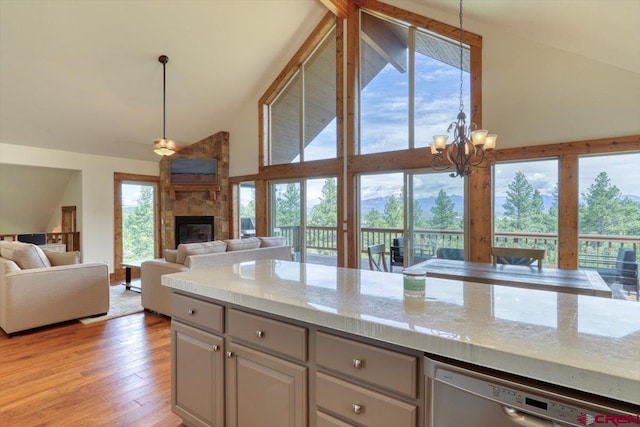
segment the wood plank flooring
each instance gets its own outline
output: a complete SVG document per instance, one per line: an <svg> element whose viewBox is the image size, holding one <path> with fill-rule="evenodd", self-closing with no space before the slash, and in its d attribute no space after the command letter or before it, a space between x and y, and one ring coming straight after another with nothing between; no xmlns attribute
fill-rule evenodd
<svg viewBox="0 0 640 427"><path fill-rule="evenodd" d="M171 412L170 393L170 320L165 317L145 312L88 325L74 321L45 328L10 338L0 331L0 426L138 426L142 427L161 426L173 427L182 426L180 418Z"/></svg>

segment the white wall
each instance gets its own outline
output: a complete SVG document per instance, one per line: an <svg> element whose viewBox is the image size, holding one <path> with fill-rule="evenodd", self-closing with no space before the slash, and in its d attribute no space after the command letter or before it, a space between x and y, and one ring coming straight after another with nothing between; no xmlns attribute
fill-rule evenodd
<svg viewBox="0 0 640 427"><path fill-rule="evenodd" d="M505 148L640 134L640 73L635 73L511 34L488 25L465 18L464 28L483 37L483 127L499 135L498 147ZM258 173L258 99L275 78L274 73L260 92L240 110L235 121L229 127L231 145L230 176ZM411 0L385 0L390 4L456 26L458 25L458 15L449 15Z"/></svg>
<svg viewBox="0 0 640 427"><path fill-rule="evenodd" d="M81 232L81 249L84 262L100 262L107 261L113 272L114 236L114 172L129 173L159 176L159 163L60 151L0 143L0 159L1 163L72 169L81 171L82 211L77 213L78 217L78 227Z"/></svg>
<svg viewBox="0 0 640 427"><path fill-rule="evenodd" d="M46 229L47 232L60 232L62 227L62 219L61 208L64 206L76 206L76 225L78 230L82 230L82 173L79 171L74 171L71 176L61 196L49 222Z"/></svg>

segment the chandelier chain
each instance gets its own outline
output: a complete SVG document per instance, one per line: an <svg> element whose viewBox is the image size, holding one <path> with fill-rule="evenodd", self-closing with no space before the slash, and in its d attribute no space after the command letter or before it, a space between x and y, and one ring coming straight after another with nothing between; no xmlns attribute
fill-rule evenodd
<svg viewBox="0 0 640 427"><path fill-rule="evenodd" d="M460 110L458 111L462 112L464 111L463 96L463 36L463 32L462 28L463 24L463 0L460 0L459 17L459 30L460 64L460 87L459 98L460 104L459 106Z"/></svg>

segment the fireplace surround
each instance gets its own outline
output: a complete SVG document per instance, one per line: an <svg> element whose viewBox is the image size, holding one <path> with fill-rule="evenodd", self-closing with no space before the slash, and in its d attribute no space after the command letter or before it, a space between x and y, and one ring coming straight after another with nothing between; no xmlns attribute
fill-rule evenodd
<svg viewBox="0 0 640 427"><path fill-rule="evenodd" d="M213 241L215 239L214 230L214 216L175 216L175 243L176 247L182 243L189 243Z"/></svg>

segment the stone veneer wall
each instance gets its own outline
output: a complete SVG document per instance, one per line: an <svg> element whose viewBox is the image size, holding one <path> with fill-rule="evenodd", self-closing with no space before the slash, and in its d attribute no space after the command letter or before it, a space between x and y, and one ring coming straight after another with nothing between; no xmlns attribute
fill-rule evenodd
<svg viewBox="0 0 640 427"><path fill-rule="evenodd" d="M175 216L214 216L214 239L220 240L229 238L229 196L228 192L229 162L229 133L221 131L200 141L188 146L171 156L165 157L160 161L160 197L161 221L161 249L175 249ZM215 200L210 197L209 186L202 186L204 191L188 191L180 190L179 186L172 186L170 182L170 160L176 158L203 159L217 159L217 178L220 189ZM171 190L175 190L175 199L171 198Z"/></svg>

